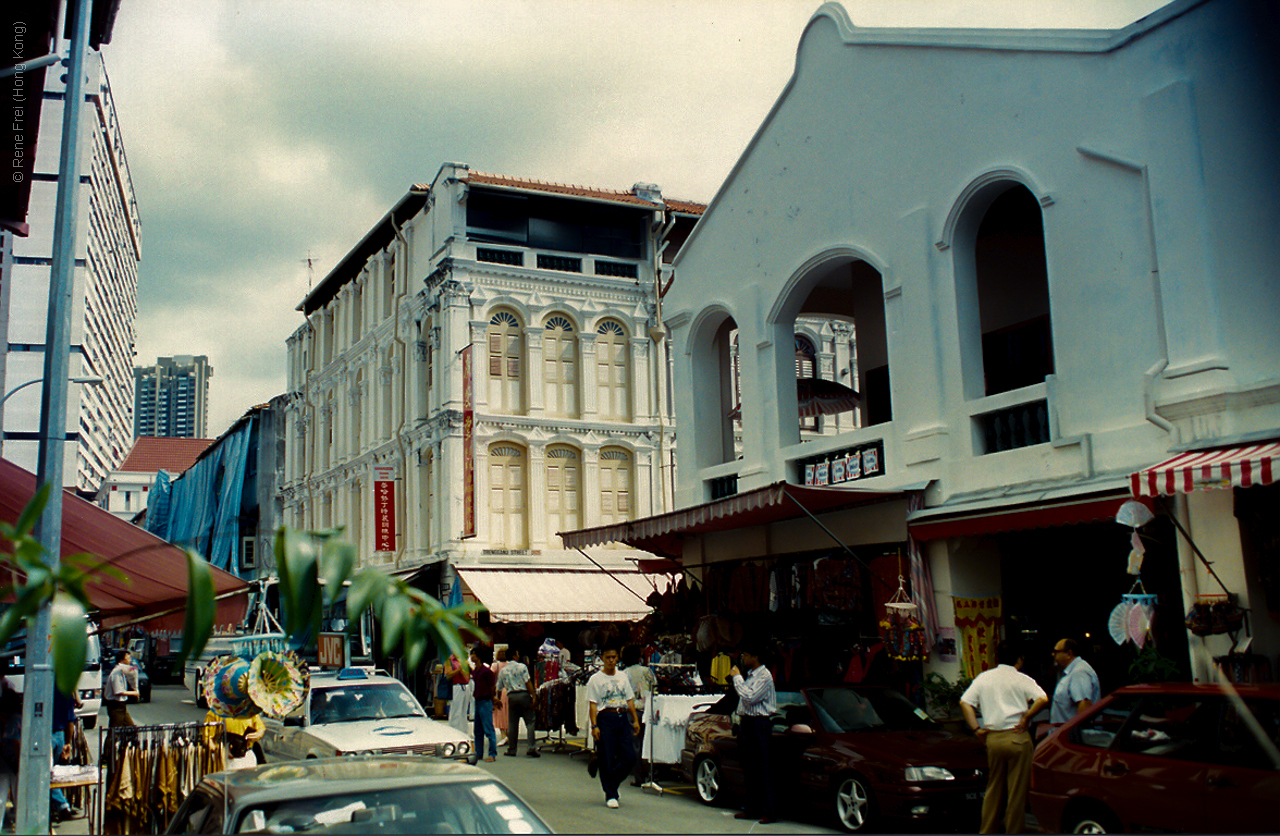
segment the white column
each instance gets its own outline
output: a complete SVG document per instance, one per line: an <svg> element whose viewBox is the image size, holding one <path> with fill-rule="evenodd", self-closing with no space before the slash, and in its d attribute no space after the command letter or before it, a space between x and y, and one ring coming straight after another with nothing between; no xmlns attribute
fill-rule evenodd
<svg viewBox="0 0 1280 836"><path fill-rule="evenodd" d="M578 371L581 409L582 419L595 420L598 414L598 396L599 390L596 346L597 338L596 334L583 332L579 335L579 367Z"/></svg>
<svg viewBox="0 0 1280 836"><path fill-rule="evenodd" d="M526 476L527 490L525 515L529 540L529 547L532 549L548 547L548 537L555 532L548 532L547 515L537 510L545 507L547 489L546 470L546 446L529 444L527 448Z"/></svg>
<svg viewBox="0 0 1280 836"><path fill-rule="evenodd" d="M527 389L527 414L531 416L542 416L545 412L545 392L543 360L543 327L528 326L524 330L525 353L527 358L527 371L525 378Z"/></svg>

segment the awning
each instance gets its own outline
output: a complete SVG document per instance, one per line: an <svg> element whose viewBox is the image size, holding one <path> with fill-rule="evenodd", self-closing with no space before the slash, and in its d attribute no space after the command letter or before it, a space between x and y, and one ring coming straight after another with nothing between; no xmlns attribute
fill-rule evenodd
<svg viewBox="0 0 1280 836"><path fill-rule="evenodd" d="M908 530L913 537L922 541L947 537L968 536L1027 530L1101 521L1113 520L1118 509L1129 497L1119 490L1107 496L1095 496L1027 505L1007 505L1003 507L978 509L967 509L962 505L941 513L932 508L933 514L923 513L908 519Z"/></svg>
<svg viewBox="0 0 1280 836"><path fill-rule="evenodd" d="M88 596L102 617L128 615L132 618L182 607L187 599L187 573L185 553L180 549L80 498L68 491L63 491L61 555L87 553L107 560L127 577L123 581L102 573L85 585ZM35 493L37 476L11 462L0 458L0 518L12 525ZM243 619L247 607L249 584L232 574L210 566L213 577L215 597L242 589L244 596L220 601L217 610L218 624L237 623Z"/></svg>
<svg viewBox="0 0 1280 836"><path fill-rule="evenodd" d="M1276 473L1280 470L1280 440L1262 443L1182 453L1158 464L1132 474L1130 478L1132 496L1171 495L1201 489L1256 486L1272 484Z"/></svg>
<svg viewBox="0 0 1280 836"><path fill-rule="evenodd" d="M785 482L778 482L768 486L681 510L618 524L558 533L567 548L582 548L616 541L666 557L678 557L683 551L683 539L690 535L729 530L767 524L805 515L806 511L814 514L839 508L904 498L904 492L896 490L871 490L847 488L799 486Z"/></svg>
<svg viewBox="0 0 1280 836"><path fill-rule="evenodd" d="M477 599L487 607L492 621L513 622L577 622L640 621L653 610L645 601L656 588L644 574L628 570L609 572L596 569L486 568L460 568L456 569L463 582Z"/></svg>

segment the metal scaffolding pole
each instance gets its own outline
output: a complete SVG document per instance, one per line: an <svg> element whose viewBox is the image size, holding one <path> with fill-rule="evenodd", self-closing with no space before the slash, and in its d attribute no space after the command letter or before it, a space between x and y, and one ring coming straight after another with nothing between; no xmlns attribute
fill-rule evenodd
<svg viewBox="0 0 1280 836"><path fill-rule="evenodd" d="M85 94L85 72L91 0L67 0L72 32L67 59L60 162L45 348L38 456L37 485L52 485L47 504L33 531L44 549L44 560L53 569L60 561L62 526L62 488L65 452L72 299L79 204L81 111ZM47 603L40 608L28 631L25 665L17 819L18 833L49 833L53 681L51 662L51 606Z"/></svg>

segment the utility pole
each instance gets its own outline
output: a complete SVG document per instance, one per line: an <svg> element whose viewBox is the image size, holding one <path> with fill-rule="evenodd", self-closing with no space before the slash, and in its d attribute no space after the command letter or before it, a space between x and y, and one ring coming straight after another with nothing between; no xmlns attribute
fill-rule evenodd
<svg viewBox="0 0 1280 836"><path fill-rule="evenodd" d="M42 405L38 452L37 486L51 485L48 502L33 531L44 549L44 560L54 570L60 562L62 531L62 490L65 450L71 317L80 186L80 117L85 95L85 60L88 48L91 0L67 0L72 36L65 61L66 75L59 174L43 374ZM51 664L51 604L42 605L28 630L22 719L17 830L24 833L49 833L52 715L54 680Z"/></svg>

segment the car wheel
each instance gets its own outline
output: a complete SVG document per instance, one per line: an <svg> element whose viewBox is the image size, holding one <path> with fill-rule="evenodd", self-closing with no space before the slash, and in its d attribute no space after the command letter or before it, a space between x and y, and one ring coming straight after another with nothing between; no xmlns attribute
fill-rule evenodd
<svg viewBox="0 0 1280 836"><path fill-rule="evenodd" d="M871 820L873 809L872 795L864 779L858 776L846 775L837 780L834 798L834 808L838 824L847 832L863 832Z"/></svg>
<svg viewBox="0 0 1280 836"><path fill-rule="evenodd" d="M723 796L723 779L718 763L712 758L707 755L697 761L694 769L695 785L699 798L708 805L715 805Z"/></svg>
<svg viewBox="0 0 1280 836"><path fill-rule="evenodd" d="M91 730L95 728L97 719L97 716L87 716L82 718L83 726L85 730Z"/></svg>
<svg viewBox="0 0 1280 836"><path fill-rule="evenodd" d="M1064 816L1064 832L1079 834L1102 834L1123 832L1123 826L1108 809L1100 804L1080 807Z"/></svg>

